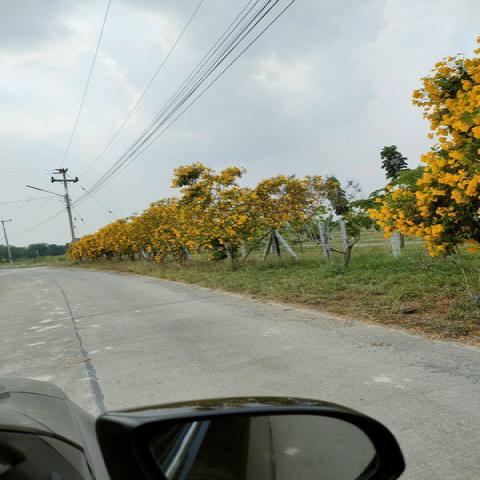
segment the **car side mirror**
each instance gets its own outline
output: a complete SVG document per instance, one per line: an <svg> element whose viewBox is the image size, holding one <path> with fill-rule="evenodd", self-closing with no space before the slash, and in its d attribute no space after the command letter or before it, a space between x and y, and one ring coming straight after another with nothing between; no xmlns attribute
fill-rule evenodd
<svg viewBox="0 0 480 480"><path fill-rule="evenodd" d="M112 479L221 480L393 480L400 476L405 467L401 450L389 430L377 421L358 412L331 403L293 398L238 398L230 399L208 400L104 414L98 418L96 427L98 438L107 468Z"/></svg>

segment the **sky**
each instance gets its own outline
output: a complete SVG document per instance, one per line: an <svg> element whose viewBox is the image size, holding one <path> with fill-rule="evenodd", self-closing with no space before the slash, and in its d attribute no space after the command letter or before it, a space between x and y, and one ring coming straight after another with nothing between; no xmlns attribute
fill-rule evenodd
<svg viewBox="0 0 480 480"><path fill-rule="evenodd" d="M143 211L153 201L177 194L169 185L174 167L199 161L217 170L233 165L248 169L242 184L252 186L259 180L279 174L312 175L335 175L342 181L353 180L360 183L364 196L386 184L379 154L382 146L395 144L414 168L433 142L427 138L428 127L418 108L411 105L411 94L438 59L460 52L471 55L480 31L480 2L476 0L298 0L173 127L122 173L73 210L79 238L116 219ZM107 0L18 0L0 0L0 219L13 219L7 225L11 244L20 246L38 242L63 243L69 241L69 230L65 211L45 222L50 217L63 209L62 198L26 188L26 184L63 194L61 183L50 184L51 172L60 165L71 134L104 17ZM178 37L200 0L112 0L95 66L76 132L64 166L81 181L70 185L73 201L92 185L133 142L248 0L204 0L187 30L128 123L99 161L90 167L118 129Z"/></svg>

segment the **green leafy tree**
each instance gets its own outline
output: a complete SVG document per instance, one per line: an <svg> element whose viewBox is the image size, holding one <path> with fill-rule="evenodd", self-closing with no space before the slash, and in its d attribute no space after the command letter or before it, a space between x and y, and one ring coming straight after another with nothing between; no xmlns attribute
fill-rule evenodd
<svg viewBox="0 0 480 480"><path fill-rule="evenodd" d="M61 245L42 243L37 244L32 244L27 247L23 247L11 246L12 257L17 260L22 259L37 258L39 257L64 255L66 252L66 245ZM8 254L7 247L3 245L0 245L0 262L8 262Z"/></svg>
<svg viewBox="0 0 480 480"><path fill-rule="evenodd" d="M340 181L334 176L329 176L325 178L325 187L324 185L326 201L327 200L332 211L337 215L343 215L348 212L349 208L349 200L346 193L345 189L341 185Z"/></svg>
<svg viewBox="0 0 480 480"><path fill-rule="evenodd" d="M380 153L382 161L382 169L385 169L387 179L392 180L396 179L401 171L407 169L407 158L402 155L397 149L396 145L392 145L390 146L384 146Z"/></svg>

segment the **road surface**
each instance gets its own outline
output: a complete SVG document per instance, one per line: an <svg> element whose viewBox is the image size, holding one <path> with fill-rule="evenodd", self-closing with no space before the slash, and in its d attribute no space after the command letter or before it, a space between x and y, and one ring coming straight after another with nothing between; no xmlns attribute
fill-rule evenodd
<svg viewBox="0 0 480 480"><path fill-rule="evenodd" d="M92 412L123 407L220 396L263 395L284 395L316 398L347 405L375 417L387 425L397 437L404 451L408 466L404 479L428 480L440 478L464 480L480 478L480 349L449 342L434 341L398 330L332 317L310 310L255 301L233 295L151 278L81 269L21 268L0 270L0 375L24 376L55 382L77 402Z"/></svg>

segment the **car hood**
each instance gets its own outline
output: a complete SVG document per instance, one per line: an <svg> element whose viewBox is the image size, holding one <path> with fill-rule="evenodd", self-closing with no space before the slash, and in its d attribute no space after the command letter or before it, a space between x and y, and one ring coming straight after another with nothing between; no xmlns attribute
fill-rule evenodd
<svg viewBox="0 0 480 480"><path fill-rule="evenodd" d="M56 438L70 444L83 451L91 468L95 474L95 478L109 479L99 447L95 430L95 418L71 401L62 390L51 383L22 378L11 377L0 377L0 431L28 433Z"/></svg>
<svg viewBox="0 0 480 480"><path fill-rule="evenodd" d="M82 441L75 417L74 406L61 389L50 383L27 379L0 377L0 430L33 433L59 437L81 447Z"/></svg>

